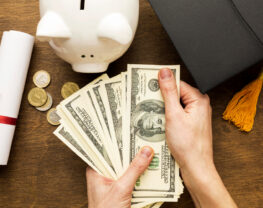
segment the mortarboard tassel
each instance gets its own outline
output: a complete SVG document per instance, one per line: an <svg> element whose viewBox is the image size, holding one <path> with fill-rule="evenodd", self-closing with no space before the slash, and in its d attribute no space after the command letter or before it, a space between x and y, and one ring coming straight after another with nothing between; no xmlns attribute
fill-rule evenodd
<svg viewBox="0 0 263 208"><path fill-rule="evenodd" d="M252 130L254 122L255 114L256 116L257 105L263 82L263 68L260 75L260 76L255 80L244 87L242 90L235 94L231 101L229 103L224 113L223 114L223 119L227 120L231 122L235 125L242 131L249 132Z"/></svg>

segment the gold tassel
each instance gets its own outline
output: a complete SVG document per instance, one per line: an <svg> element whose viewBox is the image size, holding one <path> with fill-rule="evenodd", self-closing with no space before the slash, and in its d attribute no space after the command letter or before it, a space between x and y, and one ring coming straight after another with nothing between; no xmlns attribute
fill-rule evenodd
<svg viewBox="0 0 263 208"><path fill-rule="evenodd" d="M235 125L242 131L249 132L252 130L254 122L255 114L256 116L257 105L263 82L263 68L260 75L255 81L254 81L250 83L246 86L239 92L235 94L235 95L229 103L224 113L223 114L223 119L227 120L231 122Z"/></svg>

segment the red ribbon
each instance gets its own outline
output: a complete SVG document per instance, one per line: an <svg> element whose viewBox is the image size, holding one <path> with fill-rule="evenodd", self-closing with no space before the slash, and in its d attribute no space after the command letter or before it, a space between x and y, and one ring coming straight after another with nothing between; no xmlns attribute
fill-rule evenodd
<svg viewBox="0 0 263 208"><path fill-rule="evenodd" d="M0 115L0 124L14 125L15 126L17 121L17 120L18 119L14 118L3 116Z"/></svg>

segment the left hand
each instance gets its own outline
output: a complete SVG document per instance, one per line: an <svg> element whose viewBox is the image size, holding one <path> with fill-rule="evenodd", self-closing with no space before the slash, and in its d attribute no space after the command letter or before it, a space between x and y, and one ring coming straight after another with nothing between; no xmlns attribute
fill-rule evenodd
<svg viewBox="0 0 263 208"><path fill-rule="evenodd" d="M130 166L125 173L119 180L115 181L104 177L100 175L90 168L87 168L86 175L87 181L88 203L88 208L127 208L131 206L131 202L132 194L135 184L137 180L145 171L148 167L153 157L154 153L152 148L148 147L143 147L134 159Z"/></svg>

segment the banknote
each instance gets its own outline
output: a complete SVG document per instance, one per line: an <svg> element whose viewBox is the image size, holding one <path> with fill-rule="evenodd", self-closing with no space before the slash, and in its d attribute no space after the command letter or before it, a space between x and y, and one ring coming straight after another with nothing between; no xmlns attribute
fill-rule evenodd
<svg viewBox="0 0 263 208"><path fill-rule="evenodd" d="M61 109L67 118L67 121L71 123L74 126L75 130L79 132L82 138L81 143L83 145L89 146L94 151L96 155L104 165L109 172L112 176L116 177L115 167L113 165L112 161L110 160L111 152L110 148L103 138L102 132L98 131L96 127L94 126L93 117L87 112L85 108L86 106L85 101L82 95L81 91L79 91L63 101L62 101L60 105ZM87 89L91 86L105 80L103 79L108 77L104 75L85 87Z"/></svg>
<svg viewBox="0 0 263 208"><path fill-rule="evenodd" d="M91 159L96 165L96 166L99 170L99 173L101 173L105 176L109 178L116 178L116 176L115 172L109 171L109 169L106 165L105 167L105 161L101 161L101 158L98 157L95 151L97 150L91 148L87 143L80 133L77 131L73 124L62 110L62 108L60 104L58 107L57 105L57 112L61 118L60 122L62 126L66 128L74 139L76 143L77 143L81 146L83 150Z"/></svg>
<svg viewBox="0 0 263 208"><path fill-rule="evenodd" d="M103 130L105 135L111 139L111 148L114 153L115 165L116 163L115 169L118 175L120 176L123 171L122 163L121 160L121 156L119 153L119 148L116 136L115 135L113 130L111 130L110 125L110 119L107 115L106 109L109 108L108 104L105 90L103 91L104 87L105 89L104 82L102 82L92 87L89 91L91 95L91 99L93 100L94 106ZM115 153L118 152L118 154ZM118 81L118 76L117 79ZM114 80L117 78L113 79Z"/></svg>
<svg viewBox="0 0 263 208"><path fill-rule="evenodd" d="M105 96L105 102L106 114L108 118L109 122L110 130L112 136L117 143L118 148L122 165L123 165L123 154L122 123L122 84L121 79L113 79L113 80L102 83L105 85L103 86L102 87L102 92Z"/></svg>
<svg viewBox="0 0 263 208"><path fill-rule="evenodd" d="M100 132L94 127L94 123L92 118L90 114L86 111L84 107L85 103L82 100L82 99L81 95L76 95L71 99L73 100L67 100L66 102L62 102L62 110L73 124L75 129L79 132L84 139L83 138L83 143L87 143L94 151L96 155L97 155L107 168L109 172L115 172L115 170L112 161L111 161L109 156L111 152L110 150L107 150L108 145L107 144L103 138L102 132Z"/></svg>
<svg viewBox="0 0 263 208"><path fill-rule="evenodd" d="M129 130L129 140L130 142L129 149L124 151L129 153L129 163L131 163L133 159L141 148L145 146L149 146L153 148L155 153L152 161L149 167L141 177L137 181L134 191L135 193L144 192L155 192L159 194L168 194L167 196L173 197L177 190L180 186L176 180L179 176L179 167L172 156L165 141L165 108L158 81L158 73L161 68L170 68L174 73L178 87L179 86L180 68L179 66L161 66L139 65L128 65L128 86L127 101L128 105L127 114L129 125L128 132Z"/></svg>
<svg viewBox="0 0 263 208"><path fill-rule="evenodd" d="M123 147L123 166L124 170L127 169L130 163L129 162L129 154L127 154L129 149L130 142L129 141L129 131L126 130L129 128L129 117L127 113L128 106L127 101L128 82L128 74L129 73L125 72L123 73L122 74L122 129Z"/></svg>
<svg viewBox="0 0 263 208"><path fill-rule="evenodd" d="M102 175L101 171L96 167L96 165L89 155L85 152L81 146L77 142L68 130L62 125L60 125L56 130L54 133L62 142L85 162L92 168L97 172Z"/></svg>
<svg viewBox="0 0 263 208"><path fill-rule="evenodd" d="M160 208L163 204L163 202L154 203L146 202L143 202L139 203L132 203L131 208Z"/></svg>
<svg viewBox="0 0 263 208"><path fill-rule="evenodd" d="M61 124L54 133L57 137L92 168L97 172L108 178L117 179L125 172L132 161L141 148L148 145L154 149L154 157L147 170L138 178L132 194L132 208L159 208L165 202L177 202L183 191L183 185L179 173L179 167L169 151L165 138L165 108L158 81L158 73L161 68L170 68L174 73L179 91L180 70L180 66L131 65L128 65L128 72L124 72L112 78L110 78L105 74L95 80L60 103L57 107L57 112L61 118L60 122Z"/></svg>

